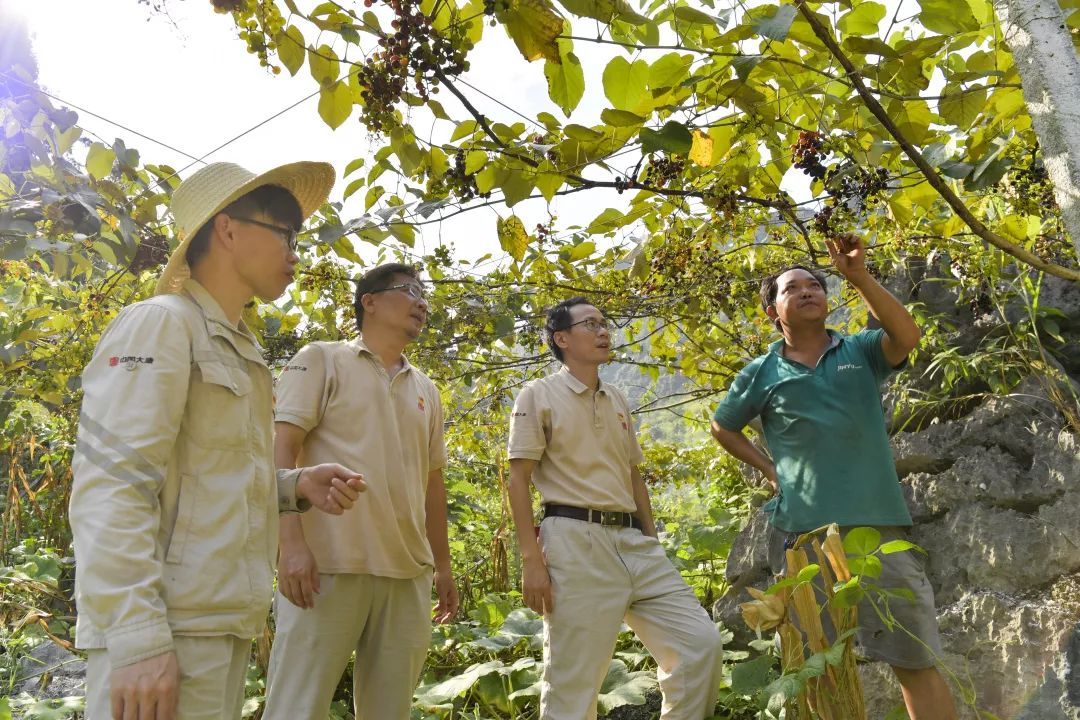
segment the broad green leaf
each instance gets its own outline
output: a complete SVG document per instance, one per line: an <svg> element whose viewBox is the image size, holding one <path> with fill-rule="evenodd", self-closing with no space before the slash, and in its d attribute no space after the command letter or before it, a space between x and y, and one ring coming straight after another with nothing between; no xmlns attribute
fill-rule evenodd
<svg viewBox="0 0 1080 720"><path fill-rule="evenodd" d="M860 586L858 576L855 576L845 583L839 584L834 590L834 597L829 601L831 605L840 608L848 608L857 606L865 595L864 589Z"/></svg>
<svg viewBox="0 0 1080 720"><path fill-rule="evenodd" d="M309 63L309 69L312 76L316 81L325 88L338 80L340 73L340 62L334 50L328 45L323 44L316 49L308 49Z"/></svg>
<svg viewBox="0 0 1080 720"><path fill-rule="evenodd" d="M503 200L507 206L511 207L530 196L534 185L521 169L515 168L505 172L497 182L497 186L503 190Z"/></svg>
<svg viewBox="0 0 1080 720"><path fill-rule="evenodd" d="M708 134L699 129L695 129L692 134L692 144L689 154L689 159L695 164L703 168L710 167L712 163L713 149L713 140Z"/></svg>
<svg viewBox="0 0 1080 720"><path fill-rule="evenodd" d="M279 59L293 77L303 64L306 54L305 40L300 30L294 25L290 25L277 37L277 53Z"/></svg>
<svg viewBox="0 0 1080 720"><path fill-rule="evenodd" d="M508 0L507 5L497 4L496 16L525 59L531 62L542 58L555 63L561 62L556 38L562 34L564 21L549 0Z"/></svg>
<svg viewBox="0 0 1080 720"><path fill-rule="evenodd" d="M886 16L886 7L875 2L862 2L849 12L840 17L837 24L840 31L843 35L854 35L858 36L871 35L877 35L879 28L879 22Z"/></svg>
<svg viewBox="0 0 1080 720"><path fill-rule="evenodd" d="M638 126L644 124L646 118L636 114L623 110L618 110L609 108L605 108L601 113L601 117L602 121L609 125L616 127L629 127Z"/></svg>
<svg viewBox="0 0 1080 720"><path fill-rule="evenodd" d="M820 565L812 563L802 568L797 575L797 581L801 583L809 581L820 574Z"/></svg>
<svg viewBox="0 0 1080 720"><path fill-rule="evenodd" d="M938 104L938 114L942 117L962 130L969 128L985 108L987 96L986 88L982 86L971 86L965 92L955 85L947 85Z"/></svg>
<svg viewBox="0 0 1080 720"><path fill-rule="evenodd" d="M539 190L546 200L550 203L559 189L565 181L565 177L556 171L550 163L545 162L534 176L533 181L535 187Z"/></svg>
<svg viewBox="0 0 1080 720"><path fill-rule="evenodd" d="M529 243L529 236L522 221L514 214L505 219L499 218L497 222L497 234L499 238L501 248L515 260L520 262L523 258Z"/></svg>
<svg viewBox="0 0 1080 720"><path fill-rule="evenodd" d="M677 19L693 24L714 25L717 23L717 18L693 7L686 5L680 5L672 12Z"/></svg>
<svg viewBox="0 0 1080 720"><path fill-rule="evenodd" d="M585 85L584 74L579 60L572 50L572 41L564 39L558 39L558 46L561 62L557 63L549 61L545 63L544 72L548 82L548 93L552 101L561 108L568 118L580 101L584 93Z"/></svg>
<svg viewBox="0 0 1080 720"><path fill-rule="evenodd" d="M681 54L673 52L663 55L649 66L648 84L649 88L654 90L676 86L685 80L693 61L693 56L689 54Z"/></svg>
<svg viewBox="0 0 1080 720"><path fill-rule="evenodd" d="M465 173L470 175L475 173L485 166L488 160L488 156L486 152L477 150L473 150L468 152L465 157Z"/></svg>
<svg viewBox="0 0 1080 720"><path fill-rule="evenodd" d="M754 696L760 690L768 685L776 675L774 668L775 657L764 655L752 660L736 664L731 669L731 690L737 694Z"/></svg>
<svg viewBox="0 0 1080 720"><path fill-rule="evenodd" d="M920 552L924 552L919 546L909 541L898 539L882 544L880 550L882 554L892 554L905 551L912 550Z"/></svg>
<svg viewBox="0 0 1080 720"><path fill-rule="evenodd" d="M575 262L586 258L592 255L596 249L596 244L591 241L584 241L572 247L570 250L568 258L570 262Z"/></svg>
<svg viewBox="0 0 1080 720"><path fill-rule="evenodd" d="M879 531L871 527L856 527L849 531L843 539L843 545L845 552L849 555L867 555L873 553L879 546L881 539L881 535Z"/></svg>
<svg viewBox="0 0 1080 720"><path fill-rule="evenodd" d="M1003 222L998 225L998 232L1018 244L1023 244L1027 242L1029 238L1028 230L1029 226L1026 218L1011 213Z"/></svg>
<svg viewBox="0 0 1080 720"><path fill-rule="evenodd" d="M894 48L876 37L849 37L844 39L843 44L843 48L849 52L863 54L878 55L884 58L899 59L900 55Z"/></svg>
<svg viewBox="0 0 1080 720"><path fill-rule="evenodd" d="M343 177L347 177L354 172L364 167L366 160L365 158L356 158L349 162L346 166L343 173Z"/></svg>
<svg viewBox="0 0 1080 720"><path fill-rule="evenodd" d="M622 661L613 659L610 663L608 672L602 684L597 700L597 707L600 713L607 715L615 708L627 705L643 705L646 700L646 694L656 688L657 684L656 678L653 673L646 671L629 672L626 666Z"/></svg>
<svg viewBox="0 0 1080 720"><path fill-rule="evenodd" d="M861 557L853 557L848 559L849 569L853 574L868 577L876 578L880 577L882 566L881 560L875 555L866 555Z"/></svg>
<svg viewBox="0 0 1080 720"><path fill-rule="evenodd" d="M974 17L968 4L957 0L917 0L922 9L918 16L922 24L929 30L948 36L956 35L964 32L978 29L979 23Z"/></svg>
<svg viewBox="0 0 1080 720"><path fill-rule="evenodd" d="M451 136L451 142L454 142L475 133L479 126L475 120L467 120L458 124Z"/></svg>
<svg viewBox="0 0 1080 720"><path fill-rule="evenodd" d="M922 100L905 100L895 99L889 103L887 111L904 137L915 145L922 145L928 137L931 120L931 115L928 104Z"/></svg>
<svg viewBox="0 0 1080 720"><path fill-rule="evenodd" d="M588 127L577 124L569 124L564 127L564 133L567 137L588 142L598 140L605 136L603 133Z"/></svg>
<svg viewBox="0 0 1080 720"><path fill-rule="evenodd" d="M559 0L562 5L575 16L592 18L608 24L613 20L619 20L637 25L648 22L647 18L635 12L626 0Z"/></svg>
<svg viewBox="0 0 1080 720"><path fill-rule="evenodd" d="M785 39L798 10L792 5L779 5L772 15L759 17L753 23L753 28L761 35L767 38L780 41Z"/></svg>
<svg viewBox="0 0 1080 720"><path fill-rule="evenodd" d="M365 212L371 209L375 204L385 193L385 189L381 186L372 186L365 195Z"/></svg>
<svg viewBox="0 0 1080 720"><path fill-rule="evenodd" d="M115 157L115 151L101 143L93 142L89 148L86 159L86 168L88 173L94 178L99 180L107 176L111 173Z"/></svg>
<svg viewBox="0 0 1080 720"><path fill-rule="evenodd" d="M658 131L647 128L642 129L639 136L641 141L643 152L648 153L662 150L674 154L688 154L693 144L693 136L685 125L671 120Z"/></svg>
<svg viewBox="0 0 1080 720"><path fill-rule="evenodd" d="M321 88L318 109L321 118L333 129L339 127L351 114L353 105L352 94L346 82L339 82Z"/></svg>
<svg viewBox="0 0 1080 720"><path fill-rule="evenodd" d="M638 60L632 63L621 56L616 56L605 67L602 78L605 96L616 109L634 112L638 110L643 101L647 100L647 86L649 75L649 64L643 60Z"/></svg>
<svg viewBox="0 0 1080 720"><path fill-rule="evenodd" d="M344 191L342 196L342 200L346 200L358 191L358 190L366 185L366 178L361 177L355 179L350 182Z"/></svg>

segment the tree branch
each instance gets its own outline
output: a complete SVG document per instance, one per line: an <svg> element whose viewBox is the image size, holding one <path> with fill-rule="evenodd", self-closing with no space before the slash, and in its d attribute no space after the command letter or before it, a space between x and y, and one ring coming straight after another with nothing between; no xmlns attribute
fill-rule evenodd
<svg viewBox="0 0 1080 720"><path fill-rule="evenodd" d="M1073 281L1080 281L1080 270L1068 268L1048 262L994 232L978 219L941 176L925 159L919 151L906 137L871 92L864 86L861 74L838 45L830 32L806 5L805 0L796 0L796 5L817 37L821 40L845 70L854 88L866 106L901 147L910 160L920 169L929 183L964 222L983 240L1024 263L1049 274Z"/></svg>

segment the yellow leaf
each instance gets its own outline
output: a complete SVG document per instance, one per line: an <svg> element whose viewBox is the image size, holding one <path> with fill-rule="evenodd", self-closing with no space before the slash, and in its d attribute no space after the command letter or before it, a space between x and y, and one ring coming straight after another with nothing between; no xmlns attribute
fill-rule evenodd
<svg viewBox="0 0 1080 720"><path fill-rule="evenodd" d="M529 242L529 237L521 220L515 214L505 219L499 218L497 222L497 232L502 249L511 255L515 261L519 261L523 258Z"/></svg>
<svg viewBox="0 0 1080 720"><path fill-rule="evenodd" d="M700 167L709 167L712 161L713 145L713 139L707 134L701 130L695 129L693 133L692 145L689 154L689 159L694 163Z"/></svg>
<svg viewBox="0 0 1080 720"><path fill-rule="evenodd" d="M526 60L531 62L542 58L556 64L562 63L556 39L563 32L563 18L555 9L550 0L510 0L509 5L495 14Z"/></svg>

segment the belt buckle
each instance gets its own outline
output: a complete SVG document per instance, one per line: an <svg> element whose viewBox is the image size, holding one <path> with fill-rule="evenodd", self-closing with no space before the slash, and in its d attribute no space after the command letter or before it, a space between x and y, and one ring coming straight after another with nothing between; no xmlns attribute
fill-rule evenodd
<svg viewBox="0 0 1080 720"><path fill-rule="evenodd" d="M600 511L600 524L604 526L624 526L624 513L620 511Z"/></svg>

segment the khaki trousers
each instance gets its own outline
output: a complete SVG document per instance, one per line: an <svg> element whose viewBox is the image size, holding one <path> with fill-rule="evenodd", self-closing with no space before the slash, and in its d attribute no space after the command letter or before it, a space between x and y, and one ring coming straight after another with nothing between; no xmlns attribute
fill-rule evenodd
<svg viewBox="0 0 1080 720"><path fill-rule="evenodd" d="M325 720L336 688L354 650L356 654L353 676L355 720L408 720L414 691L425 662L431 639L431 598L432 576L430 569L414 579L396 579L363 574L322 574L314 608L300 609L279 593L275 597L276 632L269 665L264 720Z"/></svg>
<svg viewBox="0 0 1080 720"><path fill-rule="evenodd" d="M553 587L554 610L545 615L544 670L541 688L540 720L595 720L596 700L611 659L622 622L630 626L657 662L659 683L664 697L661 713L663 720L701 720L711 716L722 676L722 647L718 630L689 587L669 561L659 541L632 528L612 527L555 516L542 521L541 542Z"/></svg>
<svg viewBox="0 0 1080 720"><path fill-rule="evenodd" d="M174 635L174 644L180 676L178 708L175 716L177 720L240 720L245 692L245 681L252 641L231 636L217 636L203 637ZM88 651L86 690L86 720L112 720L109 679L111 668L106 649L93 649Z"/></svg>

